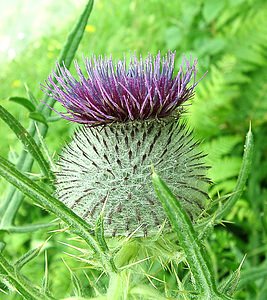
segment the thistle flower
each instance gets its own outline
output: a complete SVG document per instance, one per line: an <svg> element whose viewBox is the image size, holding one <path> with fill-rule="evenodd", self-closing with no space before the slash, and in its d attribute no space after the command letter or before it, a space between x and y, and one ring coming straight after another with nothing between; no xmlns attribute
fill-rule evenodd
<svg viewBox="0 0 267 300"><path fill-rule="evenodd" d="M151 184L150 175L152 164L167 183L192 218L200 214L203 210L207 196L208 179L205 175L204 155L197 150L198 142L194 141L192 134L179 119L184 103L193 96L195 87L196 61L192 64L185 60L174 77L174 64L175 54L170 52L164 58L159 54L155 57L150 55L145 59L132 56L128 66L125 59L114 64L112 59L102 58L85 59L86 75L75 62L75 66L79 79L75 79L65 67L57 66L57 72L52 73L43 89L66 108L67 113L59 113L67 120L83 124L76 132L71 143L65 147L57 165L59 169L56 174L56 193L59 199L89 223L93 224L100 212L104 210L105 235L127 235L133 232L137 235L155 234L166 218L162 208L155 195Z"/></svg>
<svg viewBox="0 0 267 300"><path fill-rule="evenodd" d="M165 57L161 57L159 53L154 59L150 54L144 61L141 56L138 61L136 56L132 56L130 62L129 66L127 66L125 57L123 61L119 60L115 66L112 59L102 58L85 59L86 76L83 73L76 61L75 66L79 79L78 81L72 76L65 66L61 67L57 63L57 73L53 72L46 83L43 87L44 91L63 105L67 109L67 114L61 114L63 118L75 122L84 124L97 125L115 122L125 122L129 120L142 120L166 117L179 108L182 104L193 96L196 84L195 79L192 85L188 85L196 72L196 60L191 66L189 61L184 60L185 71L182 64L177 75L173 78L175 53L168 53ZM57 84L52 80L56 78Z"/></svg>

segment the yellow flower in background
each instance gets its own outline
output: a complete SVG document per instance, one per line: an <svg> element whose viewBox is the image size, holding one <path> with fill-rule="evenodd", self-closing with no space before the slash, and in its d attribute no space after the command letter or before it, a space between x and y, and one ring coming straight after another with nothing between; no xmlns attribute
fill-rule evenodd
<svg viewBox="0 0 267 300"><path fill-rule="evenodd" d="M13 81L11 85L13 88L17 88L21 86L22 84L20 80L17 79Z"/></svg>
<svg viewBox="0 0 267 300"><path fill-rule="evenodd" d="M87 25L85 29L85 31L90 33L94 33L96 30L95 26L91 25Z"/></svg>
<svg viewBox="0 0 267 300"><path fill-rule="evenodd" d="M52 58L56 55L53 54L55 53L51 51L52 52L48 52L47 55L48 58Z"/></svg>

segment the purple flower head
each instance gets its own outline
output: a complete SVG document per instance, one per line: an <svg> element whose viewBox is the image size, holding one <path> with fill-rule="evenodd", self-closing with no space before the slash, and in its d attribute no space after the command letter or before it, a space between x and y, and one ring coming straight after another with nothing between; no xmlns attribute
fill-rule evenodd
<svg viewBox="0 0 267 300"><path fill-rule="evenodd" d="M90 59L84 59L86 72L84 74L76 61L75 66L78 76L78 80L74 78L66 67L57 64L57 71L52 73L42 88L47 94L59 102L66 108L67 112L63 113L58 112L62 117L68 120L79 123L93 125L99 125L114 122L121 122L137 120L144 120L152 118L162 118L168 116L182 108L183 103L192 97L194 93L194 89L197 83L195 80L196 68L196 60L191 64L185 58L177 73L174 77L174 67L175 53L169 52L165 56L161 56L159 52L155 57L150 54L145 58L138 59L136 55L132 55L128 66L125 58L116 63L110 58L94 57Z"/></svg>

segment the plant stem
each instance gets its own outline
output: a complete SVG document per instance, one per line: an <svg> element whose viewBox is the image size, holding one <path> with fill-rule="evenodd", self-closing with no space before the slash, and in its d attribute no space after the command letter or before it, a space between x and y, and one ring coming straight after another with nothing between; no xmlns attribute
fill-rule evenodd
<svg viewBox="0 0 267 300"><path fill-rule="evenodd" d="M22 275L10 264L8 262L0 252L0 268L1 278L3 282L3 283L8 282L24 299L29 300L50 300L54 299L53 297L43 294L39 289L35 287Z"/></svg>

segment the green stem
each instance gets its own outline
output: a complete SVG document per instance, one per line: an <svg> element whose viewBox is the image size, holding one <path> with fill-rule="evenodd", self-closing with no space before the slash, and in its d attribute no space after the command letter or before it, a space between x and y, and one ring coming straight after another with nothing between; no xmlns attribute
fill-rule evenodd
<svg viewBox="0 0 267 300"><path fill-rule="evenodd" d="M0 252L0 270L1 276L0 278L4 278L5 279L4 284L6 280L12 287L14 287L17 291L24 299L29 300L43 300L41 299L47 300L51 299L49 300L55 299L50 296L43 294L39 289L35 287L22 275L11 265L8 262L3 256Z"/></svg>
<svg viewBox="0 0 267 300"><path fill-rule="evenodd" d="M4 228L12 226L13 223L17 212L19 208L24 197L24 195L15 189L13 185L9 189L7 197L4 199L0 209L1 222L0 227L1 229ZM23 172L26 172L31 170L34 161L32 157L31 156L27 157L28 153L24 150L23 150L17 164L17 168ZM35 132L30 129L29 132L33 137L35 133ZM34 125L34 129L35 131L35 127Z"/></svg>

